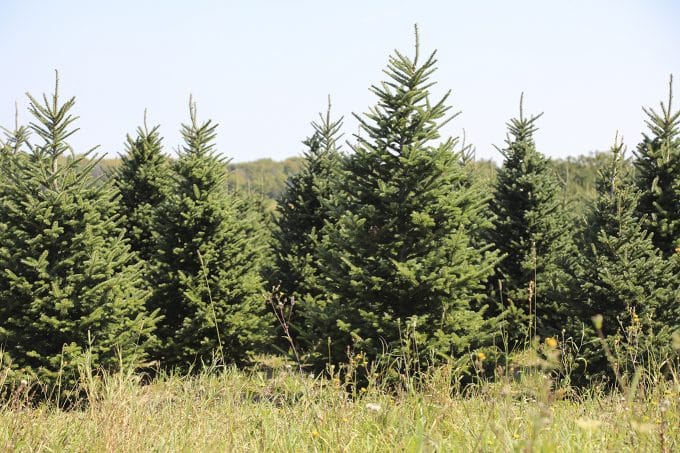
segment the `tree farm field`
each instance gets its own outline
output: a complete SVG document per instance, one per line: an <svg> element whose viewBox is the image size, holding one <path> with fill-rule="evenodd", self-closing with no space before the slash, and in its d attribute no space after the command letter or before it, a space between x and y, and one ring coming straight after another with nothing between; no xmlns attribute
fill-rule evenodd
<svg viewBox="0 0 680 453"><path fill-rule="evenodd" d="M0 452L602 452L680 452L680 111L677 96L680 38L674 2L557 2L440 2L435 9L423 0L416 9L385 0L330 2L132 2L14 2L0 1L0 50L8 63L0 90L0 109L12 95L12 121L0 110Z"/></svg>

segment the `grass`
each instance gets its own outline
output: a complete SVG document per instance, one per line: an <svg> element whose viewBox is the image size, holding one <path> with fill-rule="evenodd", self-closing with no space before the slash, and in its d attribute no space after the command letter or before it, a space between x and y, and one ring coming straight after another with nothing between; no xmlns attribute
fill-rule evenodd
<svg viewBox="0 0 680 453"><path fill-rule="evenodd" d="M634 394L591 390L581 395L554 388L554 383L543 371L537 370L518 377L507 376L460 390L450 384L456 377L456 367L448 365L428 371L415 390L395 390L372 379L366 388L355 388L351 382L307 376L284 366L246 370L226 369L206 371L196 376L163 375L144 385L135 373L103 374L97 378L86 372L81 386L88 396L88 403L77 410L62 410L49 403L33 406L27 403L26 390L19 390L0 407L0 448L11 451L357 451L680 451L680 383L675 379L659 380Z"/></svg>

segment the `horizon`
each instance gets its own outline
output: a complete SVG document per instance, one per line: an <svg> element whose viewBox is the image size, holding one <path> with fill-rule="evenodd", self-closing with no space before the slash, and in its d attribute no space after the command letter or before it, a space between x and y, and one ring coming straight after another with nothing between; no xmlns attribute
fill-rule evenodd
<svg viewBox="0 0 680 453"><path fill-rule="evenodd" d="M503 160L493 145L503 146L507 121L518 112L520 94L524 92L526 113L543 113L536 139L538 150L552 158L574 157L608 149L617 131L631 152L645 131L643 107L657 107L668 98L668 75L680 76L680 30L675 25L680 17L680 5L669 0L590 3L582 0L556 5L533 0L513 2L489 1L475 3L426 1L413 8L408 2L375 1L366 6L354 0L340 4L300 1L285 3L263 0L246 4L201 0L190 5L171 0L158 9L150 2L121 1L114 4L90 4L81 0L69 0L60 3L7 1L0 8L0 49L9 65L0 94L0 126L11 127L14 123L14 101L19 103L20 123L29 122L25 91L37 96L54 90L54 69L59 70L62 98L76 97L77 133L71 142L79 153L99 144L99 153L115 159L123 150L126 134L134 134L148 108L149 125L160 124L166 152L172 154L180 142L179 125L188 120L188 96L192 92L197 103L199 120L212 119L219 124L217 148L235 164L267 158L279 161L302 154L302 141L313 132L310 125L326 107L327 96L331 95L334 117L345 116L344 138L351 141L358 125L351 112L362 113L377 101L368 88L384 79L381 72L394 49L413 55L413 23L419 24L422 55L438 49L438 70L434 75L433 99L452 89L448 105L462 113L443 129L444 135L465 136L480 159Z"/></svg>

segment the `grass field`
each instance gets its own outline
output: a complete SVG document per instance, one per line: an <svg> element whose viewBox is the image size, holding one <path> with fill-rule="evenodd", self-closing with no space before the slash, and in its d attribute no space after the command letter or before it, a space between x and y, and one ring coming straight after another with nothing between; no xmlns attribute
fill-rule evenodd
<svg viewBox="0 0 680 453"><path fill-rule="evenodd" d="M89 402L78 409L59 410L54 403L35 406L27 404L24 390L18 389L0 410L0 447L9 451L416 451L680 451L680 386L677 379L660 380L653 385L640 384L637 392L607 392L591 390L582 394L559 388L541 371L531 372L520 378L509 376L461 389L450 384L456 380L454 366L444 366L428 371L413 390L403 385L397 390L373 380L365 387L358 387L351 382L305 376L284 367L264 371L214 370L192 377L162 376L142 386L138 375L121 373L96 378L85 372L82 387Z"/></svg>

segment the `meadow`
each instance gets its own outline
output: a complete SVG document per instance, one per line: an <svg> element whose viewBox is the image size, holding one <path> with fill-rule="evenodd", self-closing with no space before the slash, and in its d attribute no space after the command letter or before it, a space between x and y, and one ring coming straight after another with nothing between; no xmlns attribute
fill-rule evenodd
<svg viewBox="0 0 680 453"><path fill-rule="evenodd" d="M132 370L114 373L96 373L86 365L82 366L79 387L83 400L67 410L55 399L36 404L30 400L31 386L21 386L6 394L0 412L0 445L4 451L438 451L677 451L680 446L680 383L676 369L662 375L642 369L621 390L594 386L580 390L561 384L549 362L539 358L542 365L517 369L497 367L493 380L480 375L466 384L462 369L480 365L458 361L431 368L421 374L386 380L389 370L368 363L360 356L352 358L342 372L321 377L302 373L279 358L265 356L257 366L247 369L213 367L190 375L161 374L150 380ZM545 345L539 351L525 350L522 356L545 356Z"/></svg>

